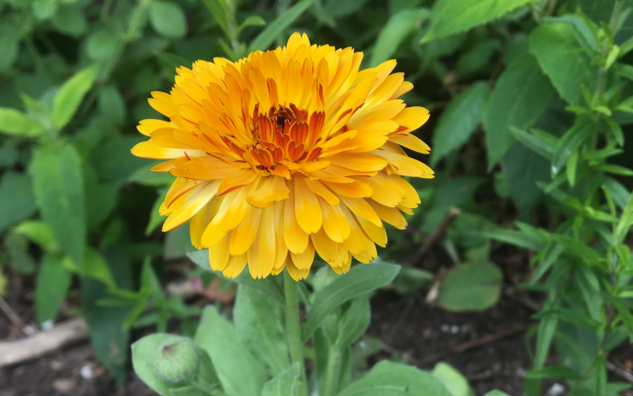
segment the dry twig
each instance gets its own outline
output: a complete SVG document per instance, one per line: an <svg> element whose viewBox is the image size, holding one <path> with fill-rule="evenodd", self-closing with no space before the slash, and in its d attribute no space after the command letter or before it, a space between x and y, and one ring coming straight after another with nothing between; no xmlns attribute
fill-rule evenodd
<svg viewBox="0 0 633 396"><path fill-rule="evenodd" d="M444 233L447 229L461 212L458 208L451 207L448 212L446 216L443 220L435 229L420 248L411 258L411 262L415 265L418 263L427 252Z"/></svg>
<svg viewBox="0 0 633 396"><path fill-rule="evenodd" d="M0 297L0 310L2 310L15 326L16 326L27 335L32 335L36 332L34 328L24 323L22 320L2 297Z"/></svg>

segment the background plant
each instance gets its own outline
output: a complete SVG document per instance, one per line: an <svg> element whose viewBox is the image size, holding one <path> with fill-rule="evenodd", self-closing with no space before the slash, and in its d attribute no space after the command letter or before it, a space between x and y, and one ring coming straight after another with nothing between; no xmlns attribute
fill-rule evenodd
<svg viewBox="0 0 633 396"><path fill-rule="evenodd" d="M190 249L186 226L163 237L157 229L162 221L155 210L172 178L149 172L146 162L130 156L129 149L141 139L133 130L138 120L155 115L145 100L151 90L167 90L173 82L174 67L217 56L238 59L250 51L278 46L295 30L307 31L313 42L365 50L364 68L394 57L416 88L405 99L409 105L423 105L431 110L432 120L417 134L431 143L436 180L416 185L424 204L409 221L411 233L389 232L390 248L381 252L381 259L409 265L412 256L453 206L461 211L438 244L451 262L448 275L439 278L437 303L451 311L488 309L499 298L504 269L491 262L491 255L510 244L525 251L531 274L516 285L542 299L543 310L534 316L540 324L526 332L527 347L534 353L533 368L526 376L526 394L539 394L541 378L567 379L573 394L613 394L624 386L607 382L608 354L633 333L630 241L626 240L631 223L631 143L626 140L633 118L631 2L627 0L398 0L206 1L116 0L0 0L0 224L3 264L35 279L35 304L39 323L55 319L67 293L81 297L81 311L87 315L94 350L121 384L125 379L130 328L155 324L164 333L169 317L194 318L200 311L162 293L160 282L164 280L163 259L182 258ZM405 265L393 284L402 293L430 287L437 274ZM316 378L310 380L320 386L318 345L338 348L338 364L343 364L350 348L334 333L315 337ZM240 284L234 320L241 342L238 314L253 286ZM337 309L335 316L345 316L352 306L367 315L366 296ZM319 289L316 275L307 285L305 297ZM194 336L194 321L184 321L183 334ZM219 314L207 307L203 319ZM282 374L281 369L261 376Z"/></svg>

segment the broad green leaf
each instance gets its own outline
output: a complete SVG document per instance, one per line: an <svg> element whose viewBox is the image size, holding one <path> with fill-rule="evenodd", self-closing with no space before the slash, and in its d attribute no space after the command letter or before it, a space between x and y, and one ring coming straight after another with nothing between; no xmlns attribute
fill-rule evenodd
<svg viewBox="0 0 633 396"><path fill-rule="evenodd" d="M244 271L235 278L231 278L230 280L236 283L251 287L273 298L280 303L283 304L284 300L282 289L275 281L274 277L270 276L264 279L253 279L247 271ZM199 267L207 271L212 272L218 276L226 279L221 272L215 272L211 270L208 254L208 249L198 250L187 254L188 257Z"/></svg>
<svg viewBox="0 0 633 396"><path fill-rule="evenodd" d="M290 366L287 344L282 324L278 319L277 308L281 307L276 301L264 294L254 289L244 285L239 285L233 315L236 333L241 342L248 347L261 363L268 367L272 376L279 375Z"/></svg>
<svg viewBox="0 0 633 396"><path fill-rule="evenodd" d="M223 391L229 396L260 396L264 385L269 379L265 369L239 340L233 327L225 319L220 316L215 307L208 306L203 312L194 340L208 354L216 369Z"/></svg>
<svg viewBox="0 0 633 396"><path fill-rule="evenodd" d="M29 254L28 250L29 246L28 240L25 236L14 233L16 232L11 232L4 239L3 244L8 254L10 265L17 269L20 273L29 275L34 273L35 269L35 263Z"/></svg>
<svg viewBox="0 0 633 396"><path fill-rule="evenodd" d="M48 224L61 248L68 254L78 267L81 267L83 253L86 240L86 223L83 179L81 173L81 161L73 146L68 143L58 153L41 148L36 150L30 171L33 177L34 190L36 201L43 219Z"/></svg>
<svg viewBox="0 0 633 396"><path fill-rule="evenodd" d="M480 263L476 264L464 264L451 271L442 282L439 289L438 298L438 302L447 309L451 311L457 311L474 310L479 311L487 309L496 303L500 294L500 288L502 281L502 273L497 267L490 263Z"/></svg>
<svg viewBox="0 0 633 396"><path fill-rule="evenodd" d="M88 27L86 18L79 6L62 4L57 9L57 10L51 21L56 30L62 33L74 36L80 36L86 31Z"/></svg>
<svg viewBox="0 0 633 396"><path fill-rule="evenodd" d="M57 0L36 0L32 2L32 6L33 13L38 20L44 20L49 18L56 13L57 8L58 4L57 5Z"/></svg>
<svg viewBox="0 0 633 396"><path fill-rule="evenodd" d="M492 391L487 393L483 396L510 396L506 393L498 390L494 390Z"/></svg>
<svg viewBox="0 0 633 396"><path fill-rule="evenodd" d="M69 270L75 271L84 276L92 278L99 281L110 288L115 288L116 284L107 262L105 260L97 251L89 247L87 247L84 252L83 261L83 268L78 268L73 261L68 257L65 258L63 262L64 267Z"/></svg>
<svg viewBox="0 0 633 396"><path fill-rule="evenodd" d="M91 345L99 359L120 386L124 383L128 372L129 331L123 328L123 324L130 311L130 307L108 307L100 306L96 301L109 296L107 283L88 278L83 278L81 284L81 292L83 299L83 307L88 324ZM85 275L92 276L90 268L102 266L110 273L111 282L116 286L130 290L133 286L130 261L122 250L116 247L98 252L91 249L86 249L85 268ZM94 278L104 278L104 276Z"/></svg>
<svg viewBox="0 0 633 396"><path fill-rule="evenodd" d="M385 61L390 60L406 37L419 27L422 21L429 17L429 11L424 8L413 10L404 10L391 16L389 20L382 29L378 37L371 53L371 57L369 63L369 67L375 67ZM343 3L338 0L337 3Z"/></svg>
<svg viewBox="0 0 633 396"><path fill-rule="evenodd" d="M0 54L3 54L0 58L0 70L4 70L10 68L16 60L19 53L19 37L14 34L7 34L3 33L0 37Z"/></svg>
<svg viewBox="0 0 633 396"><path fill-rule="evenodd" d="M28 174L11 172L6 172L2 177L0 184L0 231L7 226L13 224L31 216L36 210L35 200L33 190L32 183Z"/></svg>
<svg viewBox="0 0 633 396"><path fill-rule="evenodd" d="M108 60L115 55L119 46L119 39L116 35L105 30L99 30L90 34L87 40L86 50L89 57L95 60Z"/></svg>
<svg viewBox="0 0 633 396"><path fill-rule="evenodd" d="M387 361L382 361L377 364L363 377L349 386L339 393L339 396L452 396L441 381L430 374L413 367Z"/></svg>
<svg viewBox="0 0 633 396"><path fill-rule="evenodd" d="M558 323L558 317L547 317L540 321L537 331L535 355L533 365L534 369L539 369L543 367L547 358L552 340L556 331Z"/></svg>
<svg viewBox="0 0 633 396"><path fill-rule="evenodd" d="M453 99L442 113L439 119L438 124L433 134L433 141L431 155L430 159L433 166L437 164L443 157L454 150L458 149L467 142L472 134L477 128L480 122L480 112L488 93L488 85L484 82L476 82L460 93Z"/></svg>
<svg viewBox="0 0 633 396"><path fill-rule="evenodd" d="M539 202L544 192L538 187L537 183L541 182L545 183L550 181L550 163L538 154L522 145L517 144L509 150L503 159L502 163L505 169L505 175L509 193L515 205L524 219L529 217L532 210Z"/></svg>
<svg viewBox="0 0 633 396"><path fill-rule="evenodd" d="M294 394L297 381L300 375L300 366L298 362L295 362L294 364L273 378L265 384L262 392L262 396L285 396Z"/></svg>
<svg viewBox="0 0 633 396"><path fill-rule="evenodd" d="M267 26L258 36L254 38L249 47L250 51L260 50L265 51L274 41L279 36L297 20L312 4L315 0L302 0L279 15L274 21L270 22Z"/></svg>
<svg viewBox="0 0 633 396"><path fill-rule="evenodd" d="M434 274L425 270L411 266L403 266L393 282L393 285L396 292L403 295L420 291L429 287L433 282L435 278Z"/></svg>
<svg viewBox="0 0 633 396"><path fill-rule="evenodd" d="M41 221L27 220L16 226L12 231L17 234L25 236L31 241L39 246L44 250L48 252L59 252L60 248L56 240L50 227L45 223Z"/></svg>
<svg viewBox="0 0 633 396"><path fill-rule="evenodd" d="M336 342L339 348L347 348L354 342L363 335L369 326L371 318L371 312L369 300L369 295L363 295L353 299L349 307L344 313L339 324L339 333Z"/></svg>
<svg viewBox="0 0 633 396"><path fill-rule="evenodd" d="M88 230L92 230L103 222L112 212L115 208L118 202L120 184L116 183L99 183L96 173L89 164L84 164L83 171L85 191L86 215Z"/></svg>
<svg viewBox="0 0 633 396"><path fill-rule="evenodd" d="M595 91L598 70L596 66L591 66L591 60L577 42L572 27L564 22L553 25L541 24L530 33L530 51L536 58L542 70L549 78L561 97L572 105L586 105L582 92L582 85L591 92Z"/></svg>
<svg viewBox="0 0 633 396"><path fill-rule="evenodd" d="M136 171L142 167L147 166L147 160L130 155L130 149L136 144L147 139L143 136L130 135L110 140L110 141L97 147L89 158L89 159L100 178L108 180L121 181L127 179Z"/></svg>
<svg viewBox="0 0 633 396"><path fill-rule="evenodd" d="M440 362L436 364L431 373L435 377L442 381L446 387L453 396L474 396L474 393L465 377L457 370L447 363L444 362Z"/></svg>
<svg viewBox="0 0 633 396"><path fill-rule="evenodd" d="M17 110L10 108L0 108L0 132L16 136L31 137L38 136L43 132L43 128L35 121L28 117L23 113Z"/></svg>
<svg viewBox="0 0 633 396"><path fill-rule="evenodd" d="M156 333L144 337L137 341L131 346L132 354L132 363L135 372L143 382L156 392L163 396L172 396L170 392L171 384L167 382L158 376L154 368L154 356L159 345L174 336L172 334L162 333Z"/></svg>
<svg viewBox="0 0 633 396"><path fill-rule="evenodd" d="M394 279L401 267L397 265L384 263L374 263L376 264L360 265L353 266L347 274L342 275L316 294L314 302L302 327L302 341L307 341L325 317L341 305L353 298L372 291L388 284Z"/></svg>
<svg viewBox="0 0 633 396"><path fill-rule="evenodd" d="M580 374L571 368L566 366L548 366L543 368L533 369L529 371L525 374L526 379L545 379L552 378L559 379L574 380L579 378Z"/></svg>
<svg viewBox="0 0 633 396"><path fill-rule="evenodd" d="M91 88L96 77L98 69L95 64L78 72L63 84L53 100L53 107L52 116L53 126L59 130L65 126L70 120L77 110L85 95Z"/></svg>
<svg viewBox="0 0 633 396"><path fill-rule="evenodd" d="M502 45L500 41L496 39L489 39L478 42L467 52L460 57L456 69L456 75L461 76L475 74L480 74L485 71L491 62L491 58L493 57L494 53L500 50Z"/></svg>
<svg viewBox="0 0 633 396"><path fill-rule="evenodd" d="M431 25L428 32L423 38L421 42L424 43L458 33L489 22L521 6L527 5L535 0L437 0L434 5L431 16Z"/></svg>
<svg viewBox="0 0 633 396"><path fill-rule="evenodd" d="M119 91L113 86L108 86L103 88L99 95L98 104L99 112L104 116L116 123L120 123L124 121L125 113L125 103Z"/></svg>
<svg viewBox="0 0 633 396"><path fill-rule="evenodd" d="M55 319L68 290L71 282L71 274L63 265L63 254L47 253L42 260L39 272L36 279L35 296L35 306L39 323Z"/></svg>
<svg viewBox="0 0 633 396"><path fill-rule="evenodd" d="M500 76L487 104L487 110L482 119L486 135L486 143L488 151L488 168L490 169L503 158L516 141L511 132L511 127L525 129L535 124L546 108L554 93L553 89L547 78L540 70L534 58L528 54L522 54L513 60L506 70Z"/></svg>
<svg viewBox="0 0 633 396"><path fill-rule="evenodd" d="M184 37L187 32L187 21L184 13L177 2L167 1L155 0L150 4L149 15L150 23L156 32L168 38L177 39Z"/></svg>
<svg viewBox="0 0 633 396"><path fill-rule="evenodd" d="M224 0L203 0L203 1L213 16L216 21L220 26L228 38L232 34L229 30L227 20L233 18Z"/></svg>

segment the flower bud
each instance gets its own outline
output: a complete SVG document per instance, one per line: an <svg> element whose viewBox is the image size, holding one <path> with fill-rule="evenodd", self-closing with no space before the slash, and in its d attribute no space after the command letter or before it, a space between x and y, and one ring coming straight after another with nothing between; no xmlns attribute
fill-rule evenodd
<svg viewBox="0 0 633 396"><path fill-rule="evenodd" d="M198 348L191 339L184 337L174 336L161 343L154 354L154 368L157 374L164 380L170 383L179 383L187 381L191 381L196 378L200 361L198 352Z"/></svg>

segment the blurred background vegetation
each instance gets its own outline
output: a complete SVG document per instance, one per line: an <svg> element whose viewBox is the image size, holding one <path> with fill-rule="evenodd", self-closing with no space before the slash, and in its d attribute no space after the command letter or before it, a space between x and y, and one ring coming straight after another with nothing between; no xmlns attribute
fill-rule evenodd
<svg viewBox="0 0 633 396"><path fill-rule="evenodd" d="M574 391L601 389L606 353L627 340L633 328L630 250L625 239L630 228L633 146L630 139L633 105L632 3L628 0L256 0L0 0L0 297L9 293L9 278L18 276L34 284L34 322L46 326L70 315L85 314L96 354L121 385L127 376L130 329L152 326L163 332L170 318L179 318L183 334L191 333L200 308L187 305L177 296L164 296L160 285L168 280L162 263L181 259L192 250L186 226L164 235L157 209L173 177L150 172L150 161L132 157L130 147L146 138L134 129L140 120L159 116L147 103L150 91L170 91L177 67L222 56L235 61L253 51L283 45L293 31L307 32L312 43L354 48L365 53L363 69L393 58L416 88L404 97L407 104L426 106L432 119L415 134L432 146L432 154L424 159L437 171L435 180L414 181L422 200L405 233L389 229L390 245L380 252L381 259L406 264L394 287L404 294L439 286L434 302L451 311L484 310L497 302L503 282L531 292L544 308L531 335L537 334L533 381L551 377L571 379L568 372L542 370L553 339L566 335L572 344L558 345L563 362L582 378ZM426 242L448 216L453 221L433 247L436 265L428 263ZM490 260L518 251L509 244L521 248L520 264L511 268L499 267ZM189 267L183 272L192 277L202 273ZM64 300L73 312L60 313ZM451 207L460 210L455 219L448 214Z"/></svg>

